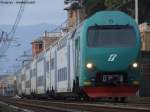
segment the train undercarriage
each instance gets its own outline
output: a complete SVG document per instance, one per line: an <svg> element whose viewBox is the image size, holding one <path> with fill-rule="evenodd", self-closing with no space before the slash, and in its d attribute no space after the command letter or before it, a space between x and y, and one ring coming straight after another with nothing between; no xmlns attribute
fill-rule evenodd
<svg viewBox="0 0 150 112"><path fill-rule="evenodd" d="M114 77L111 76L111 78L107 77L107 78L105 76L105 81L106 82L100 83L104 78L100 77L97 75L95 79L97 79L94 84L92 84L89 86L79 87L79 80L77 76L76 81L74 79L73 84L72 92L64 92L58 93L53 90L53 89L50 91L46 91L46 93L44 94L36 94L35 92L31 92L31 95L28 95L22 94L21 98L28 98L35 99L39 98L50 99L58 99L65 100L67 99L78 100L95 101L101 99L107 99L112 100L116 102L125 102L127 98L127 97L134 96L138 90L138 86L136 85L129 85L125 83L128 81L122 79L119 77L117 81L117 78L115 78L119 76L114 75ZM111 79L111 81L106 81L108 79ZM122 81L123 82L119 82L120 78ZM108 76L110 75L105 75Z"/></svg>

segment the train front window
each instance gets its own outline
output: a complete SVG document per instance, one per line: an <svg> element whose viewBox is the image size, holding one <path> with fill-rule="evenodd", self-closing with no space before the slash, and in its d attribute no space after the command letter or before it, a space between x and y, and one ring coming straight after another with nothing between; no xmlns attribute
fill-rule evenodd
<svg viewBox="0 0 150 112"><path fill-rule="evenodd" d="M128 26L119 26L121 25L113 26L115 25L111 26L106 25L104 26L93 26L88 29L87 37L88 42L88 46L91 47L131 47L135 46L136 36L135 32L133 28L134 27Z"/></svg>

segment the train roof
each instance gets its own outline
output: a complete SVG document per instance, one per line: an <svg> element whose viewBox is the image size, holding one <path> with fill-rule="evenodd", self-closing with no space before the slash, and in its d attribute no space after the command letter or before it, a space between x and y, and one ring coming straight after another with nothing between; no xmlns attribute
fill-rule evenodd
<svg viewBox="0 0 150 112"><path fill-rule="evenodd" d="M104 25L109 25L107 24L113 25L122 24L127 25L131 24L129 25L135 25L135 26L137 25L134 19L130 16L123 12L119 11L100 11L98 12L97 12L85 20L84 23L85 25L89 26L93 24L93 25L99 23L97 24Z"/></svg>

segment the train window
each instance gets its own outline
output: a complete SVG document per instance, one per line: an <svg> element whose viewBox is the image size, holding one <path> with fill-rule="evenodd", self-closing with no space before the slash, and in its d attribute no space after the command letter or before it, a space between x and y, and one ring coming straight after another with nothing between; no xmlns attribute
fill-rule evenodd
<svg viewBox="0 0 150 112"><path fill-rule="evenodd" d="M61 40L57 46L57 50L60 50L67 45L67 39L65 38Z"/></svg>
<svg viewBox="0 0 150 112"><path fill-rule="evenodd" d="M27 82L26 80L26 88L30 88L31 82L29 79Z"/></svg>
<svg viewBox="0 0 150 112"><path fill-rule="evenodd" d="M67 66L65 69L65 78L67 81Z"/></svg>
<svg viewBox="0 0 150 112"><path fill-rule="evenodd" d="M134 27L128 26L119 25L115 26L111 26L107 25L108 26L93 26L88 29L87 38L88 36L88 46L91 47L131 47L135 46L136 36L135 32L133 28Z"/></svg>
<svg viewBox="0 0 150 112"><path fill-rule="evenodd" d="M32 69L31 72L31 77L34 77L34 69Z"/></svg>
<svg viewBox="0 0 150 112"><path fill-rule="evenodd" d="M33 72L33 76L36 76L36 69L34 67Z"/></svg>
<svg viewBox="0 0 150 112"><path fill-rule="evenodd" d="M47 61L46 64L46 72L49 73L49 61Z"/></svg>
<svg viewBox="0 0 150 112"><path fill-rule="evenodd" d="M34 77L35 76L34 69L32 69L31 72L31 77Z"/></svg>
<svg viewBox="0 0 150 112"><path fill-rule="evenodd" d="M19 84L19 89L21 89L21 84Z"/></svg>
<svg viewBox="0 0 150 112"><path fill-rule="evenodd" d="M25 74L22 74L21 79L21 81L24 81L25 79Z"/></svg>
<svg viewBox="0 0 150 112"><path fill-rule="evenodd" d="M54 69L54 59L53 57L50 61L50 66L51 70Z"/></svg>
<svg viewBox="0 0 150 112"><path fill-rule="evenodd" d="M40 86L44 85L44 80L43 76L41 76L37 78L37 85Z"/></svg>
<svg viewBox="0 0 150 112"><path fill-rule="evenodd" d="M67 67L65 67L58 70L58 81L61 82L59 81L63 81L67 80Z"/></svg>
<svg viewBox="0 0 150 112"><path fill-rule="evenodd" d="M33 77L33 70L31 68L30 72L30 76Z"/></svg>
<svg viewBox="0 0 150 112"><path fill-rule="evenodd" d="M63 82L64 78L64 69L62 67L61 72L61 79Z"/></svg>
<svg viewBox="0 0 150 112"><path fill-rule="evenodd" d="M32 68L30 71L31 78L34 77L34 70Z"/></svg>
<svg viewBox="0 0 150 112"><path fill-rule="evenodd" d="M60 79L60 74L59 76L60 72L60 71L59 69L57 75L58 73L58 82Z"/></svg>

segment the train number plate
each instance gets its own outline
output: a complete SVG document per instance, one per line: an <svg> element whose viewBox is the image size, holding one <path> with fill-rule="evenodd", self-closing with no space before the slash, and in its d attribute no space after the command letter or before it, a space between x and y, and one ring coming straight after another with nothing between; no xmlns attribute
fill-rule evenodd
<svg viewBox="0 0 150 112"><path fill-rule="evenodd" d="M103 80L104 82L117 79L122 82L123 80L123 76L121 75L103 75Z"/></svg>

